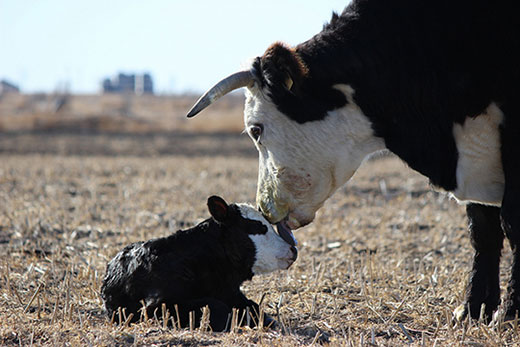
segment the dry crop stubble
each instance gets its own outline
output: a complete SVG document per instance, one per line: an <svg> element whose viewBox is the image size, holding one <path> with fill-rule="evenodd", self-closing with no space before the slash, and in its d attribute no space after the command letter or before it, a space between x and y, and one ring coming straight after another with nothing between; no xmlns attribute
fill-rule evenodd
<svg viewBox="0 0 520 347"><path fill-rule="evenodd" d="M104 313L99 291L107 261L127 243L162 236L207 218L205 202L209 195L218 193L230 201L254 201L258 163L255 156L229 150L221 155L209 154L192 143L201 152L195 156L172 154L150 156L90 154L86 155L28 154L0 154L0 345L151 345L272 345L289 346L328 342L332 345L430 345L514 345L520 343L517 333L510 324L493 328L477 322L451 323L451 311L461 302L472 255L463 208L441 194L431 191L425 179L408 169L397 159L389 157L368 161L348 184L337 192L323 207L314 223L295 233L299 243L299 259L289 270L255 278L244 285L245 294L258 302L263 297L263 308L280 322L280 329L266 332L248 329L226 334L165 328L154 320L130 326L111 325ZM504 286L510 259L509 252L505 251L501 280ZM108 137L102 142L113 147L108 153L116 154L121 143ZM246 139L240 145L251 146Z"/></svg>

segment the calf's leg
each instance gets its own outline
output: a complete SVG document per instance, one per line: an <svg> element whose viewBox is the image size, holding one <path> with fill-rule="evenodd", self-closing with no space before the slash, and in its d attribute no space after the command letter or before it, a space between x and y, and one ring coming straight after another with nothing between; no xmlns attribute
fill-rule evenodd
<svg viewBox="0 0 520 347"><path fill-rule="evenodd" d="M477 319L480 317L482 304L485 304L485 311L482 313L487 320L491 319L493 312L497 309L500 299L499 274L499 264L501 252L503 245L504 234L500 222L500 208L496 207L477 204L468 204L466 208L468 219L468 225L471 241L475 251L473 262L473 267L466 290L466 296L464 305L456 309L455 315L458 320L464 319L469 313L472 319Z"/></svg>
<svg viewBox="0 0 520 347"><path fill-rule="evenodd" d="M253 327L257 325L259 321L260 309L259 305L255 302L249 299L239 290L235 295L232 300L232 306L236 308L244 310L249 309L251 316L249 327ZM267 314L263 313L263 327L273 327L277 324L275 320ZM247 321L243 323L246 324Z"/></svg>
<svg viewBox="0 0 520 347"><path fill-rule="evenodd" d="M179 318L176 315L175 305L169 305L168 309L170 312L170 316L174 317L175 320L179 319L181 327L184 328L189 327L189 312L194 311L194 326L196 327L200 326L200 321L202 317L202 311L205 306L208 306L210 313L210 321L209 323L213 331L218 332L223 331L227 329L226 325L228 321L229 314L231 313L231 308L226 304L220 300L208 297L186 301L178 305Z"/></svg>

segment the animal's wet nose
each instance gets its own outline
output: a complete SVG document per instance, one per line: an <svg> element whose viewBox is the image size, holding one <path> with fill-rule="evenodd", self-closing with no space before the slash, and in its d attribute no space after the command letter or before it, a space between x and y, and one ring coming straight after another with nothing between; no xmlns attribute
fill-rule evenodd
<svg viewBox="0 0 520 347"><path fill-rule="evenodd" d="M292 254L292 258L291 258L294 262L297 258L298 252L296 247L292 246L290 247Z"/></svg>

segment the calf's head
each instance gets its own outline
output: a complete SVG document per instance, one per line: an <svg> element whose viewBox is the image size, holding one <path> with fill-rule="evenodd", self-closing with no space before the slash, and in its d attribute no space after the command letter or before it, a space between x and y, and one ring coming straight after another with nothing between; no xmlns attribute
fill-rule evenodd
<svg viewBox="0 0 520 347"><path fill-rule="evenodd" d="M249 70L236 73L223 80L207 92L189 112L187 117L192 117L219 97L236 88L247 87L244 117L245 128L259 152L259 173L257 191L257 205L271 223L281 223L293 229L309 223L314 219L315 213L332 193L349 179L367 155L383 147L381 140L374 137L371 125L354 101L354 90L348 85L339 83L325 66L317 66L312 57L302 49L291 49L279 44L273 44L262 57L256 59Z"/></svg>
<svg viewBox="0 0 520 347"><path fill-rule="evenodd" d="M267 273L276 270L289 268L296 259L297 253L293 240L287 239L287 243L279 234L277 234L270 223L264 218L260 212L251 206L246 204L233 204L229 205L221 198L217 196L213 196L208 199L208 208L214 220L225 227L225 231L228 237L234 238L236 240L246 238L250 240L254 246L255 252L254 262L251 270L255 274ZM238 244L238 247L247 246Z"/></svg>

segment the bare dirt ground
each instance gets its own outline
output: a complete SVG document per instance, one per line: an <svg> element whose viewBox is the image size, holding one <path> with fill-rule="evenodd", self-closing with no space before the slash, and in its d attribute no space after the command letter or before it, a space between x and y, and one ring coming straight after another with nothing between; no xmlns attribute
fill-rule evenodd
<svg viewBox="0 0 520 347"><path fill-rule="evenodd" d="M130 326L112 325L105 315L99 293L107 261L128 243L165 235L193 224L208 216L205 206L208 195L219 194L229 201L254 201L257 175L257 159L252 145L244 135L107 135L0 133L0 345L89 345L96 346L171 345L194 346L233 345L238 346L261 345L284 346L321 344L356 346L436 345L487 346L520 344L517 328L508 323L491 327L479 322L451 323L451 313L462 301L472 256L463 208L442 194L431 191L426 180L393 157L384 157L366 162L352 180L332 197L319 212L315 222L296 233L299 244L299 260L288 270L257 277L243 286L247 296L257 301L265 294L264 308L281 323L282 329L271 331L244 329L230 333L166 329L154 320ZM511 252L505 247L501 279L504 286Z"/></svg>

